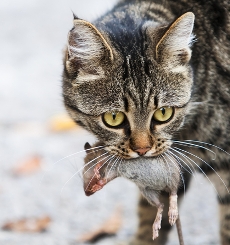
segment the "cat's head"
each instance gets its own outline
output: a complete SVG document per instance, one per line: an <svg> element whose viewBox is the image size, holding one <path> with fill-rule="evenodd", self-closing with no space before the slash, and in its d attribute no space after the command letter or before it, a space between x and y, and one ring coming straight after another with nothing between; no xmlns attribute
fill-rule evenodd
<svg viewBox="0 0 230 245"><path fill-rule="evenodd" d="M166 150L171 144L170 140L183 125L185 118L189 111L193 80L192 70L189 64L191 53L190 47L193 37L192 32L194 21L194 13L188 12L178 18L172 23L168 25L161 25L151 21L139 21L127 24L122 24L122 20L107 20L95 26L86 21L75 18L73 29L69 32L67 49L64 62L63 85L63 92L65 105L70 115L77 123L93 133L106 147L107 151L125 158L134 158L140 156L157 156Z"/></svg>

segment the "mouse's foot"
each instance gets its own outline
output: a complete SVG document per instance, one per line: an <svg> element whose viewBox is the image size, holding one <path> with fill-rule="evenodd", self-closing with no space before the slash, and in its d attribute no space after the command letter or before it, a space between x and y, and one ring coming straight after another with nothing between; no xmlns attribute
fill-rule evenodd
<svg viewBox="0 0 230 245"><path fill-rule="evenodd" d="M165 205L161 204L158 207L157 214L154 222L152 227L153 229L153 234L152 239L155 240L159 235L159 231L161 227L161 222L162 218L163 206Z"/></svg>
<svg viewBox="0 0 230 245"><path fill-rule="evenodd" d="M177 195L170 195L169 200L169 213L168 211L169 221L170 225L174 225L178 217L178 210L177 199Z"/></svg>

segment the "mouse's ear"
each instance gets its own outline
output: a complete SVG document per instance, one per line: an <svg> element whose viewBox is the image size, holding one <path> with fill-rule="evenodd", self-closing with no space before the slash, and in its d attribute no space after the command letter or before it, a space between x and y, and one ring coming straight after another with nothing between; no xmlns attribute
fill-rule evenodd
<svg viewBox="0 0 230 245"><path fill-rule="evenodd" d="M84 146L85 151L87 151L88 152L91 148L91 146L87 141Z"/></svg>

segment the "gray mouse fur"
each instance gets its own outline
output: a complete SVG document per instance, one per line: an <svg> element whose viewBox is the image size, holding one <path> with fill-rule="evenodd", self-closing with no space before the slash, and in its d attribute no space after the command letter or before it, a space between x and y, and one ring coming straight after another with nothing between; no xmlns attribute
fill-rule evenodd
<svg viewBox="0 0 230 245"><path fill-rule="evenodd" d="M130 180L136 184L143 196L147 199L149 203L157 208L157 214L153 226L153 239L157 238L159 234L159 230L161 227L161 223L163 208L164 205L159 200L160 191L167 191L169 194L169 224L174 225L178 217L177 196L177 191L180 185L180 177L181 173L180 166L174 161L159 161L155 158L138 158L125 160L120 164L110 164L109 157L105 150L98 148L93 148L100 146L99 142L92 147L86 142L85 147L87 154L85 158L85 166L83 171L84 189L87 196L94 194L97 191L103 188L107 183L115 178L120 176Z"/></svg>

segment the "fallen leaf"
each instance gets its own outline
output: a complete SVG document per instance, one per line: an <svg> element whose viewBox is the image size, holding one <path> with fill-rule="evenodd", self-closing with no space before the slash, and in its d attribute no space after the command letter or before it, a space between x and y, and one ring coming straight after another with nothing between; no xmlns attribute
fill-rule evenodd
<svg viewBox="0 0 230 245"><path fill-rule="evenodd" d="M2 229L5 230L19 232L42 232L46 230L51 221L50 217L46 216L45 217L39 218L37 218L23 219L12 222L9 222L3 225Z"/></svg>
<svg viewBox="0 0 230 245"><path fill-rule="evenodd" d="M85 234L81 236L78 240L78 242L85 242L94 243L99 240L106 237L116 235L116 234L121 227L122 223L122 209L120 206L116 208L114 212L109 219L104 222L100 227L96 229L91 232Z"/></svg>
<svg viewBox="0 0 230 245"><path fill-rule="evenodd" d="M54 117L50 120L50 129L53 131L63 131L75 129L80 128L76 124L68 115L64 114L62 115L58 115Z"/></svg>
<svg viewBox="0 0 230 245"><path fill-rule="evenodd" d="M18 164L13 170L13 173L16 175L20 175L29 174L33 173L37 171L41 168L41 157L34 155L36 156L32 156Z"/></svg>

